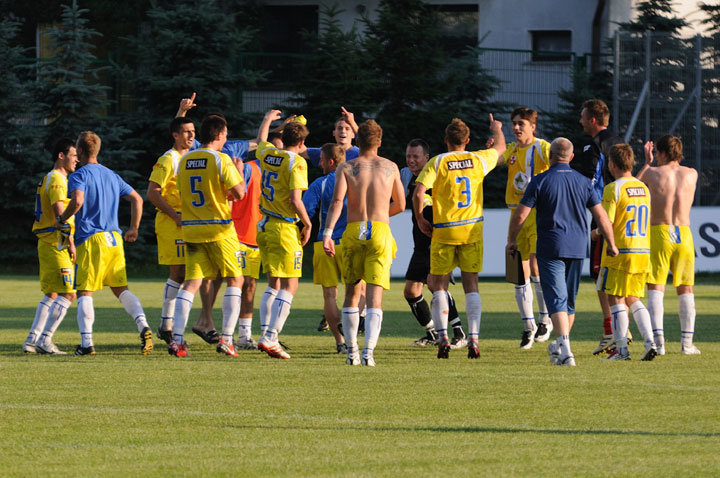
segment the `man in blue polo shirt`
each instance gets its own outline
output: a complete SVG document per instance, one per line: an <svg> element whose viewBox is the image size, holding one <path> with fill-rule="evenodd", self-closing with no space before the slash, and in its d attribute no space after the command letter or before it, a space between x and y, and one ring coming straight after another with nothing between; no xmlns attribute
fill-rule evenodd
<svg viewBox="0 0 720 478"><path fill-rule="evenodd" d="M570 348L569 334L575 318L575 300L578 289L583 261L586 255L589 237L589 219L584 209L589 209L606 241L608 255L613 257L618 254L611 225L590 180L572 169L569 164L573 157L571 142L565 138L556 138L551 144L549 156L550 162L549 170L538 175L528 186L510 221L506 251L513 253L517 250L517 236L531 209L535 207L537 214L537 257L542 287L557 339L548 346L551 363L558 365L575 366L575 361Z"/></svg>

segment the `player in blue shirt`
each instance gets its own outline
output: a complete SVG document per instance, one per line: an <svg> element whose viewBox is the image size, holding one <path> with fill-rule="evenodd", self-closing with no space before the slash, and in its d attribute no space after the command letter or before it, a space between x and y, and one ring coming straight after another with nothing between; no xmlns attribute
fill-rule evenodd
<svg viewBox="0 0 720 478"><path fill-rule="evenodd" d="M92 328L94 321L93 292L108 285L119 299L127 313L135 320L141 339L143 355L147 355L153 350L152 335L141 304L136 296L128 290L123 245L117 214L120 197L131 202L131 226L123 237L128 243L137 240L143 201L139 194L113 171L98 163L101 140L94 132L86 131L80 134L76 147L81 168L69 176L68 195L71 199L65 211L57 218L55 227L59 228L74 214L76 227L75 240L77 251L76 269L77 305L77 317L82 341L75 351L75 355L94 355L95 351L92 336Z"/></svg>
<svg viewBox="0 0 720 478"><path fill-rule="evenodd" d="M349 112L343 107L341 107L342 117L335 122L335 126L332 134L337 144L340 145L345 152L345 161L351 161L359 156L359 148L352 145L352 141L355 137L358 130L358 126L355 122L353 113ZM321 148L308 148L301 155L307 159L313 166L320 167L321 152Z"/></svg>

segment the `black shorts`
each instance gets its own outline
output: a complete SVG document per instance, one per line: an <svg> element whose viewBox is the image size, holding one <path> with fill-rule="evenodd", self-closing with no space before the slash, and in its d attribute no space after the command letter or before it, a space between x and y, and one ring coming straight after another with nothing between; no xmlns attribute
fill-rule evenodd
<svg viewBox="0 0 720 478"><path fill-rule="evenodd" d="M410 260L406 274L405 279L409 281L426 283L428 275L430 271L430 258L429 249L420 251L414 248L413 254Z"/></svg>

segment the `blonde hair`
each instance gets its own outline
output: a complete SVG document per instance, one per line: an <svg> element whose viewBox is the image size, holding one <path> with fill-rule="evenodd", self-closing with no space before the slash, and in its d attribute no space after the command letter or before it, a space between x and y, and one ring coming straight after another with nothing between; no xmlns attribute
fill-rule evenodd
<svg viewBox="0 0 720 478"><path fill-rule="evenodd" d="M470 129L460 118L453 118L450 124L445 128L445 138L452 146L460 146L466 144L470 134Z"/></svg>
<svg viewBox="0 0 720 478"><path fill-rule="evenodd" d="M359 127L357 135L357 142L360 149L366 150L380 147L383 131L380 125L374 120L370 119L362 123Z"/></svg>
<svg viewBox="0 0 720 478"><path fill-rule="evenodd" d="M633 149L627 144L616 144L611 149L609 156L609 160L622 171L631 171L635 163Z"/></svg>
<svg viewBox="0 0 720 478"><path fill-rule="evenodd" d="M90 158L91 157L97 157L101 147L101 140L98 135L91 131L82 131L77 139L76 146L77 152L79 156Z"/></svg>
<svg viewBox="0 0 720 478"><path fill-rule="evenodd" d="M332 159L336 165L342 164L346 160L346 155L345 151L339 144L333 143L325 143L321 148L321 154L327 159Z"/></svg>

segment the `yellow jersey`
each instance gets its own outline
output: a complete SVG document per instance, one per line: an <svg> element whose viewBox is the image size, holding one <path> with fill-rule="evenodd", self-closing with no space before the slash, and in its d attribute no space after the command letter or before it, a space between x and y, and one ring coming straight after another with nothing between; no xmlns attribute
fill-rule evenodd
<svg viewBox="0 0 720 478"><path fill-rule="evenodd" d="M184 240L190 243L199 243L214 242L236 234L232 223L231 212L225 191L243 182L243 178L228 155L217 151L203 148L189 152L179 160L177 174L177 187L181 199L182 229Z"/></svg>
<svg viewBox="0 0 720 478"><path fill-rule="evenodd" d="M49 244L56 244L59 237L54 226L56 218L52 205L61 200L66 208L70 200L67 196L67 189L68 181L67 177L55 169L46 174L38 186L36 192L35 219L33 225L32 230L40 240ZM74 233L74 216L68 219L67 223L70 227L70 234Z"/></svg>
<svg viewBox="0 0 720 478"><path fill-rule="evenodd" d="M171 148L161 156L153 167L149 180L158 184L161 188L161 196L174 210L179 211L181 207L181 203L180 194L177 188L177 182L176 173L181 156L175 148Z"/></svg>
<svg viewBox="0 0 720 478"><path fill-rule="evenodd" d="M299 220L296 212L290 203L290 191L298 189L303 191L308 188L307 171L307 164L304 158L292 152L276 149L270 142L262 142L258 145L256 156L259 161L261 170L261 187L260 210L263 214L293 223Z"/></svg>
<svg viewBox="0 0 720 478"><path fill-rule="evenodd" d="M497 164L498 156L496 149L473 151L457 151L440 154L429 160L415 181L432 190L432 201L434 227L432 237L433 241L452 245L474 243L482 240L483 205L483 180Z"/></svg>
<svg viewBox="0 0 720 478"><path fill-rule="evenodd" d="M604 250L600 266L626 271L630 273L649 273L650 242L650 193L645 184L633 177L622 177L604 187L602 204L608 215L613 228L614 237L619 253L617 257L609 257Z"/></svg>
<svg viewBox="0 0 720 478"><path fill-rule="evenodd" d="M550 143L544 140L533 138L533 142L529 145L521 148L516 142L509 143L503 156L508 168L508 176L506 188L506 203L507 207L514 210L520 202L527 187L533 177L549 169L549 157Z"/></svg>

